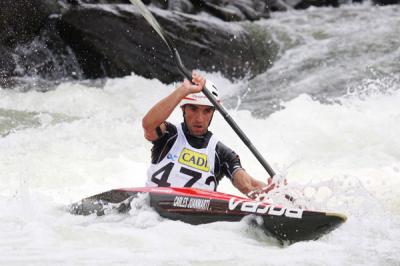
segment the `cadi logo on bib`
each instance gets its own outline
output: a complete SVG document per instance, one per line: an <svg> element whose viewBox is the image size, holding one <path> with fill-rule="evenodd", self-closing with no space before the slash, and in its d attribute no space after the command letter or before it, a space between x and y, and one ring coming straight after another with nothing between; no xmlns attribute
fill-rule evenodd
<svg viewBox="0 0 400 266"><path fill-rule="evenodd" d="M205 154L196 152L186 148L184 148L181 153L179 157L179 163L183 164L188 166L205 172L209 172L210 168L208 164L207 155Z"/></svg>

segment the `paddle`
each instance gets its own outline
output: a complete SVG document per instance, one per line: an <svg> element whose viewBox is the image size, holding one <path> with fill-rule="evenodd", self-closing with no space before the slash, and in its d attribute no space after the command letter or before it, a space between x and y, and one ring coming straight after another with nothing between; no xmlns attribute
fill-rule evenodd
<svg viewBox="0 0 400 266"><path fill-rule="evenodd" d="M202 91L204 94L221 114L223 117L236 133L257 159L265 169L268 173L272 179L273 185L281 181L282 177L274 172L274 171L255 147L250 140L240 128L232 118L221 104L217 101L208 88L204 87ZM183 64L177 49L173 43L164 32L160 25L141 0L130 0L130 2L136 6L139 10L142 15L153 28L160 36L167 46L172 54L174 58L176 64L181 73L189 80L192 80L192 76L191 72L187 70Z"/></svg>

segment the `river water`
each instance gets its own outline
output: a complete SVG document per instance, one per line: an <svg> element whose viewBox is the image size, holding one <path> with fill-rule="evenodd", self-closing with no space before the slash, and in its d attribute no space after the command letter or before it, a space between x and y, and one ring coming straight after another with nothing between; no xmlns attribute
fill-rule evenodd
<svg viewBox="0 0 400 266"><path fill-rule="evenodd" d="M204 73L220 88L223 100L235 120L247 134L274 169L285 175L294 194L299 195L314 208L347 214L348 220L344 225L319 240L282 247L244 222L222 223L194 226L162 219L146 205L144 199L138 199L128 215L91 216L83 217L70 215L66 210L67 205L84 197L114 188L144 186L151 145L142 138L141 118L155 102L172 91L176 84L166 85L134 75L102 82L64 83L45 93L37 91L0 90L0 243L0 265L265 265L400 265L400 83L400 19L398 6L378 7L359 5L278 13L274 13L272 18L252 25L266 29L281 45L279 59L270 70L251 81L241 80L231 82L217 73ZM216 114L210 128L221 140L240 154L243 165L250 174L262 180L268 176L220 116ZM226 179L218 189L223 192L239 194ZM170 120L177 123L181 120L181 112L175 111Z"/></svg>

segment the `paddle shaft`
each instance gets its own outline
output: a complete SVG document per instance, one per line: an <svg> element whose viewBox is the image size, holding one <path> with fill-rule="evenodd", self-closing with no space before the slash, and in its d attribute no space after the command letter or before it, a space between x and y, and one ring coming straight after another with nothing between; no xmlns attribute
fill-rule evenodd
<svg viewBox="0 0 400 266"><path fill-rule="evenodd" d="M267 162L253 144L250 140L233 119L226 110L215 98L209 90L205 87L203 87L202 92L210 101L220 113L226 121L249 149L265 169L271 177L274 177L276 174L269 164ZM176 48L172 47L173 55L178 68L183 75L189 80L193 79L192 78L192 74L186 68L183 64L181 60L180 56Z"/></svg>

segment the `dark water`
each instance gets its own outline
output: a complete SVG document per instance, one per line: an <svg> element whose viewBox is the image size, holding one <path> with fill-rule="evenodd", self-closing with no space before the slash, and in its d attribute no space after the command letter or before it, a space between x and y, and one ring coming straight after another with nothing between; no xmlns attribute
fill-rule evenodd
<svg viewBox="0 0 400 266"><path fill-rule="evenodd" d="M216 73L206 73L219 86L235 92L229 99L222 99L235 108L239 102L239 111L228 110L275 170L286 176L291 194L321 209L346 214L349 218L343 226L318 241L304 242L282 248L264 234L245 223L218 223L196 226L162 219L139 198L128 215L75 217L66 212L65 206L82 198L115 188L144 186L150 158L151 144L144 140L141 119L151 106L174 89L174 84L167 85L133 75L118 79L107 79L102 84L61 82L58 86L44 93L36 91L0 90L0 265L229 265L399 265L400 213L400 149L399 30L399 10L396 6L380 8L365 5L309 10L275 15L272 19L256 23L270 31L281 44L280 57L270 70L250 81L244 79L233 84ZM257 179L265 181L267 174L221 117L215 114L211 127L214 133L239 154L246 170ZM223 179L218 190L238 195L229 180ZM170 117L171 122L181 122L182 116L179 110Z"/></svg>
<svg viewBox="0 0 400 266"><path fill-rule="evenodd" d="M268 29L273 37L280 45L280 56L271 69L251 80L242 89L242 102L239 108L251 110L256 116L265 116L277 109L281 108L280 102L292 99L301 94L305 93L323 102L329 102L338 97L353 91L362 89L371 82L381 83L379 89L384 90L400 84L400 19L398 6L380 7L371 7L366 5L362 7L339 9L311 9L299 12L281 13L273 13L273 20L260 21L256 24ZM236 99L231 99L230 105L236 105Z"/></svg>

